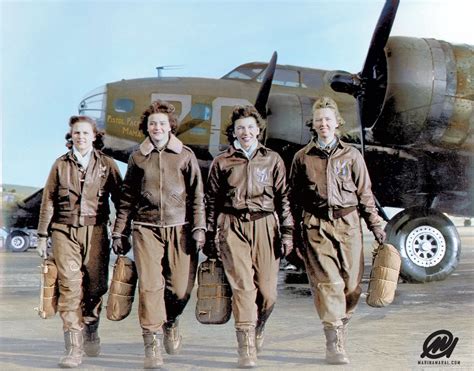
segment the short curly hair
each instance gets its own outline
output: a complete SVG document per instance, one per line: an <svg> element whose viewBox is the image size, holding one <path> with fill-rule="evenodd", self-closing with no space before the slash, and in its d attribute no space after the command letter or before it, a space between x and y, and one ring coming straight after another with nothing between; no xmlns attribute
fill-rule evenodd
<svg viewBox="0 0 474 371"><path fill-rule="evenodd" d="M143 112L140 119L140 123L139 128L145 136L149 136L148 129L148 119L150 115L156 113L160 113L167 114L168 116L171 129L171 133L175 134L177 130L178 126L178 120L175 111L175 107L167 101L161 100L156 100Z"/></svg>
<svg viewBox="0 0 474 371"><path fill-rule="evenodd" d="M253 117L256 121L257 125L260 130L260 134L259 135L258 140L260 140L266 127L266 123L258 111L254 106L250 105L237 105L233 107L232 112L230 116L230 121L226 128L226 132L227 138L231 145L235 140L234 133L234 125L237 120L248 117Z"/></svg>
<svg viewBox="0 0 474 371"><path fill-rule="evenodd" d="M92 117L83 115L74 115L69 118L69 124L70 130L65 134L66 144L65 144L68 149L72 149L73 145L72 138L72 130L75 123L80 122L86 122L90 124L96 137L95 141L93 143L93 147L100 150L104 147L103 136L104 138L105 133L97 128L97 123Z"/></svg>
<svg viewBox="0 0 474 371"><path fill-rule="evenodd" d="M344 126L345 122L340 113L337 104L332 98L325 96L318 98L314 103L312 107L312 112L314 116L314 112L318 109L329 108L333 110L335 114L338 125L340 127ZM313 121L309 119L306 123L307 126L312 130L313 125Z"/></svg>

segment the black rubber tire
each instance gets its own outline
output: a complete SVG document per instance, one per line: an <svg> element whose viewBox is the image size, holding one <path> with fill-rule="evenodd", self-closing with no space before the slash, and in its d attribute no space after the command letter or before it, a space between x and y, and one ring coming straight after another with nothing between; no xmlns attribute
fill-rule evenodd
<svg viewBox="0 0 474 371"><path fill-rule="evenodd" d="M16 252L22 252L27 251L30 246L30 240L29 236L25 232L16 230L10 233L7 238L6 242L6 246L9 251Z"/></svg>
<svg viewBox="0 0 474 371"><path fill-rule="evenodd" d="M437 211L420 207L412 207L404 210L397 214L390 220L385 229L387 234L387 242L394 245L399 251L402 259L400 275L407 282L420 283L443 280L451 274L458 265L460 257L461 247L460 237L456 228L449 218ZM420 248L425 241L429 251ZM427 255L432 256L427 259Z"/></svg>

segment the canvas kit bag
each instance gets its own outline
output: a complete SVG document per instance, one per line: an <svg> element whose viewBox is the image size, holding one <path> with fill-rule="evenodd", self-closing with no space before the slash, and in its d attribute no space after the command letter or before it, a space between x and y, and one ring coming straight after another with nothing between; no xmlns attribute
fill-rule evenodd
<svg viewBox="0 0 474 371"><path fill-rule="evenodd" d="M127 257L128 256L119 255L116 260L114 267L112 281L110 286L106 309L107 317L110 320L115 321L119 321L127 317L131 311L138 277L134 261Z"/></svg>
<svg viewBox="0 0 474 371"><path fill-rule="evenodd" d="M57 267L53 259L44 259L40 267L41 271L40 280L41 284L40 291L40 300L39 307L35 308L41 318L45 319L53 317L57 313L57 308L59 292Z"/></svg>
<svg viewBox="0 0 474 371"><path fill-rule="evenodd" d="M389 305L393 301L397 285L401 263L400 253L393 245L384 243L379 245L373 252L373 260L366 301L369 306L376 307L383 307Z"/></svg>
<svg viewBox="0 0 474 371"><path fill-rule="evenodd" d="M198 321L203 324L223 324L229 321L232 310L231 306L232 292L229 284L226 278L222 262L218 259L208 259L199 265L197 275L198 279L197 300L195 314Z"/></svg>

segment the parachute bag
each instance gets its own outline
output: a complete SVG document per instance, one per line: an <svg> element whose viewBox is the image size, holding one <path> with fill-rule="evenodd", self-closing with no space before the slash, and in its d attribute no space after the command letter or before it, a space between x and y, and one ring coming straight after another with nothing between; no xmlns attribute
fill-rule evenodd
<svg viewBox="0 0 474 371"><path fill-rule="evenodd" d="M58 297L59 295L58 274L56 265L53 259L44 259L40 267L41 269L41 274L40 278L41 282L40 293L40 300L39 307L35 308L41 318L46 319L54 317L57 311Z"/></svg>
<svg viewBox="0 0 474 371"><path fill-rule="evenodd" d="M107 319L114 321L119 321L127 317L131 311L134 299L134 295L137 283L137 273L134 261L127 257L121 255L117 257L114 267L112 281L110 286L106 309Z"/></svg>
<svg viewBox="0 0 474 371"><path fill-rule="evenodd" d="M401 263L401 259L399 251L392 244L380 244L373 252L372 270L371 270L366 301L369 306L376 307L384 307L393 302L397 285Z"/></svg>
<svg viewBox="0 0 474 371"><path fill-rule="evenodd" d="M232 310L231 306L232 292L226 277L222 263L219 259L208 259L200 264L198 270L198 279L197 300L195 314L198 321L203 324L224 324L230 320Z"/></svg>

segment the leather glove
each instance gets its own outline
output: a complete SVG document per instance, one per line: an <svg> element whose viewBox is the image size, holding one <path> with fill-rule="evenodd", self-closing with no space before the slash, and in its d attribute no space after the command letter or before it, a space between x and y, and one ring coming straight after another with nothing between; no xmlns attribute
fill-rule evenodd
<svg viewBox="0 0 474 371"><path fill-rule="evenodd" d="M125 255L130 251L131 247L131 245L127 236L113 236L112 248L115 254L118 255Z"/></svg>
<svg viewBox="0 0 474 371"><path fill-rule="evenodd" d="M38 243L36 249L37 252L40 257L44 259L47 259L48 255L47 250L47 237L39 237L38 239Z"/></svg>
<svg viewBox="0 0 474 371"><path fill-rule="evenodd" d="M386 238L386 234L384 230L380 227L377 227L373 228L372 232L374 236L376 241L380 244L382 244L385 242Z"/></svg>
<svg viewBox="0 0 474 371"><path fill-rule="evenodd" d="M205 231L202 229L197 229L193 231L192 237L196 243L196 246L198 251L202 249L205 243L206 239Z"/></svg>
<svg viewBox="0 0 474 371"><path fill-rule="evenodd" d="M290 235L283 235L281 239L281 252L282 256L286 257L287 256L293 251L294 244L293 243L293 237Z"/></svg>
<svg viewBox="0 0 474 371"><path fill-rule="evenodd" d="M218 252L217 247L215 242L216 236L215 232L211 232L207 231L206 234L205 243L202 249L202 252L210 259L216 259L218 256Z"/></svg>

